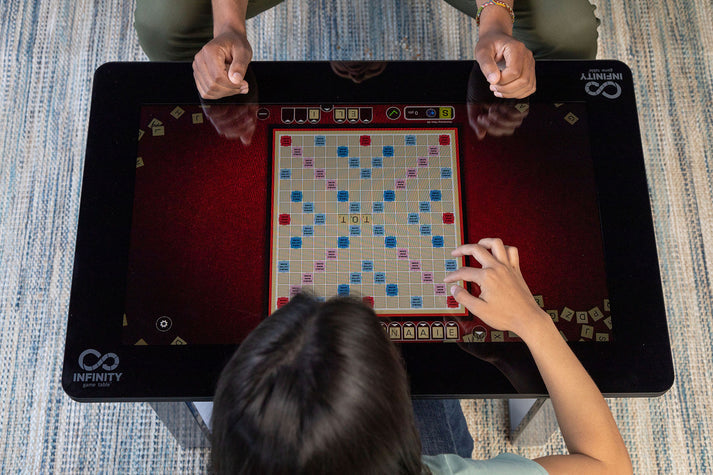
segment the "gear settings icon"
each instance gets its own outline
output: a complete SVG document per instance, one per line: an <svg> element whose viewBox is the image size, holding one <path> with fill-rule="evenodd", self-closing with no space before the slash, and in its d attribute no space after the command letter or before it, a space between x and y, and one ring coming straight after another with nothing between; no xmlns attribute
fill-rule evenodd
<svg viewBox="0 0 713 475"><path fill-rule="evenodd" d="M160 316L156 321L156 328L157 330L162 332L166 332L170 330L172 326L172 321L169 317L165 316Z"/></svg>

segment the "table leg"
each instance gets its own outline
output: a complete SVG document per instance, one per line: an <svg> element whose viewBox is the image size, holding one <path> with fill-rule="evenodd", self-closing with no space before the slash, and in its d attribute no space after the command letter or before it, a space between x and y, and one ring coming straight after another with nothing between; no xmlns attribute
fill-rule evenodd
<svg viewBox="0 0 713 475"><path fill-rule="evenodd" d="M552 434L559 428L551 401L547 396L534 399L512 399L508 400L509 415L510 421L510 431L509 436L512 442L520 446L534 446L545 445L549 440Z"/></svg>
<svg viewBox="0 0 713 475"><path fill-rule="evenodd" d="M199 448L205 448L210 446L209 439L210 431L207 423L197 408L195 404L201 404L188 401L179 401L175 402L150 402L149 404L164 424L182 447L186 449Z"/></svg>

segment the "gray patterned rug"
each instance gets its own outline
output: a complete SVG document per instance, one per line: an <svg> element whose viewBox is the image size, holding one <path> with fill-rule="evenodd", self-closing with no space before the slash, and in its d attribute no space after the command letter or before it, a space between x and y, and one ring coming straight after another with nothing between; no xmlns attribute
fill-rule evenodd
<svg viewBox="0 0 713 475"><path fill-rule="evenodd" d="M206 467L206 450L182 450L146 404L78 404L68 399L59 386L93 70L104 62L118 60L144 60L132 27L133 1L3 0L0 4L0 241L0 472L200 472ZM713 114L713 7L710 0L666 0L631 2L597 0L601 43L599 57L621 59L633 69L676 373L675 387L661 398L610 401L638 473L713 473L713 410L712 304L710 278L713 267ZM476 33L474 22L440 1L420 0L392 1L291 0L249 22L249 37L259 60L316 59L472 59ZM463 402L476 443L474 458L486 458L508 450L530 457L564 451L562 437L556 433L546 446L524 449L510 446L506 438L506 409L503 401L483 400Z"/></svg>

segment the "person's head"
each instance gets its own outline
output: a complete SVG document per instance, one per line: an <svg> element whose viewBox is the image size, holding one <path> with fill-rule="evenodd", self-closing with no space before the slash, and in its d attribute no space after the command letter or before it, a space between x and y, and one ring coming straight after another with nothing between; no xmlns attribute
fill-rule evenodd
<svg viewBox="0 0 713 475"><path fill-rule="evenodd" d="M387 337L372 310L355 299L335 298L323 303L308 295L300 294L260 324L244 341L224 369L218 382L212 416L212 466L218 473L421 473L421 444L415 425L406 374L397 350Z"/></svg>

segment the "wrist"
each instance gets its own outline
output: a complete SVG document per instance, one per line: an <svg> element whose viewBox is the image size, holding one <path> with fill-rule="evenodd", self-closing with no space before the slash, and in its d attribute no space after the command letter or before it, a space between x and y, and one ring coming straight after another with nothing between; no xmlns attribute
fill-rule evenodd
<svg viewBox="0 0 713 475"><path fill-rule="evenodd" d="M545 312L542 309L538 308L521 320L520 328L515 329L515 333L530 347L553 333L559 334L550 315Z"/></svg>
<svg viewBox="0 0 713 475"><path fill-rule="evenodd" d="M212 0L213 24L213 29L214 37L227 33L246 35L246 22L247 0Z"/></svg>
<svg viewBox="0 0 713 475"><path fill-rule="evenodd" d="M214 22L213 32L214 38L220 35L225 34L235 34L239 35L246 36L246 28L245 21L240 22L238 19L234 21L230 21Z"/></svg>
<svg viewBox="0 0 713 475"><path fill-rule="evenodd" d="M493 33L503 33L512 36L513 28L513 21L507 9L494 4L483 9L480 16L479 36L484 36Z"/></svg>

